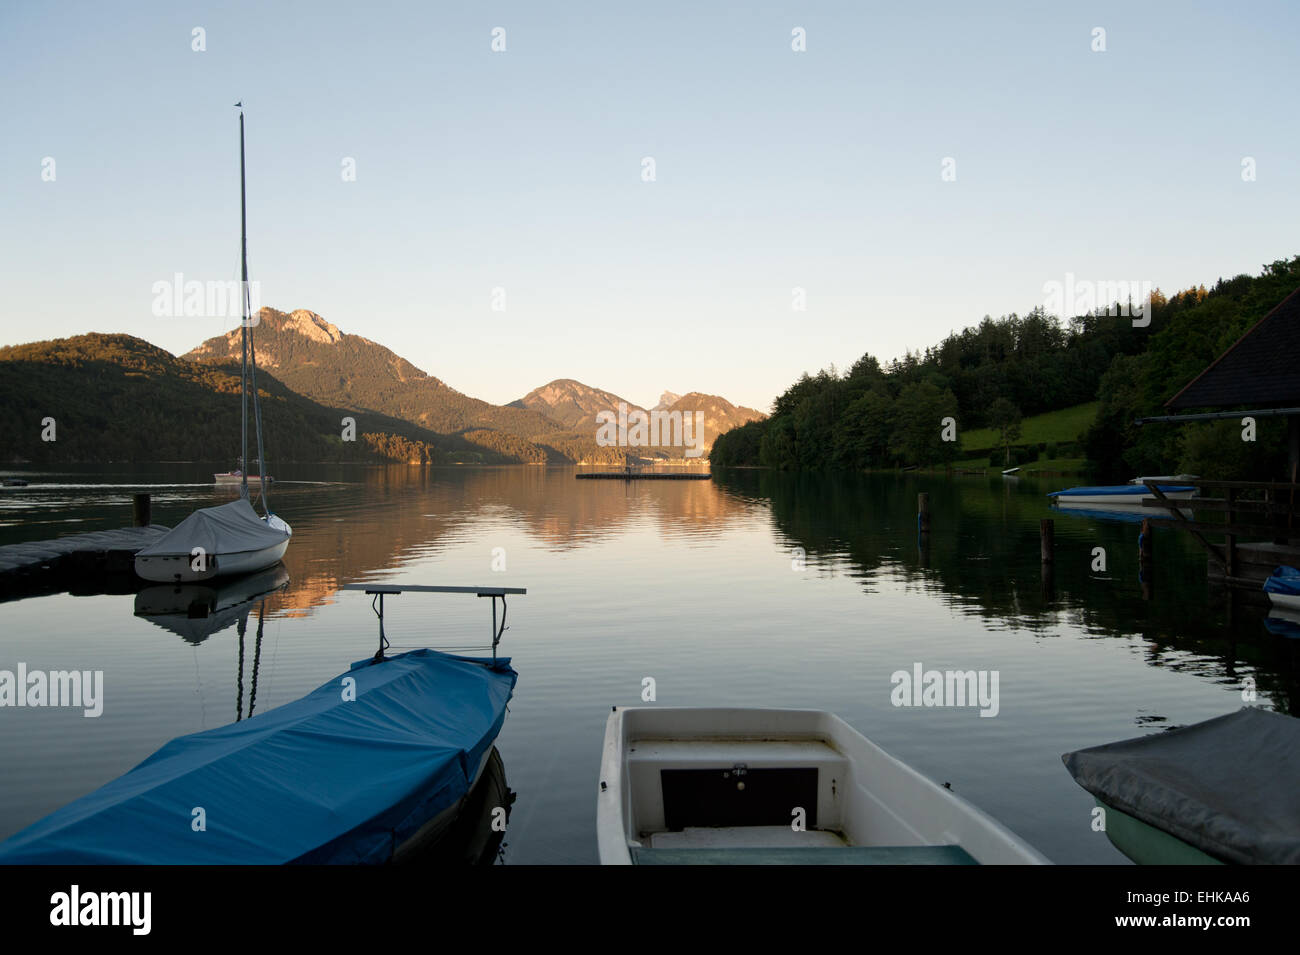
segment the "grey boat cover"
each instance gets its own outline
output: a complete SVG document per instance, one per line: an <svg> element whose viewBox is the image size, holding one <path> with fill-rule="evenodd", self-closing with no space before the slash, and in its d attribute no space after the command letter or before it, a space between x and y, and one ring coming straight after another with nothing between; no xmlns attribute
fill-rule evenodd
<svg viewBox="0 0 1300 955"><path fill-rule="evenodd" d="M1061 758L1077 782L1102 802L1226 862L1245 864L1300 864L1300 719L1249 706L1237 712L1163 733L1103 745L1066 754Z"/></svg>
<svg viewBox="0 0 1300 955"><path fill-rule="evenodd" d="M137 552L137 556L159 556L190 555L195 547L201 547L208 555L233 554L260 550L284 542L285 534L268 526L256 513L248 501L243 498L223 505L197 510L151 545Z"/></svg>

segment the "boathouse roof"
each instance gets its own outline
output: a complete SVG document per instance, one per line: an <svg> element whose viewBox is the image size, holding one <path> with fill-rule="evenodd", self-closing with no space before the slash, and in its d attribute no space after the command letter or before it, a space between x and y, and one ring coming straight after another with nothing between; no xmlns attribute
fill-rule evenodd
<svg viewBox="0 0 1300 955"><path fill-rule="evenodd" d="M1210 365L1165 404L1171 410L1201 407L1229 407L1243 405L1260 407L1300 406L1300 287L1262 318Z"/></svg>

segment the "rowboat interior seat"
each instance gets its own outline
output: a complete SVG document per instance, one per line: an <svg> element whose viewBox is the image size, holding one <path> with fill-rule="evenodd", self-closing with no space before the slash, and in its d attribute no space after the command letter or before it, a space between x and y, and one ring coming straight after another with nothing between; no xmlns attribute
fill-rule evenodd
<svg viewBox="0 0 1300 955"><path fill-rule="evenodd" d="M639 865L938 865L977 865L977 861L958 845L920 845L916 846L846 846L830 850L820 847L752 847L696 849L678 849L635 847L631 849L633 863Z"/></svg>
<svg viewBox="0 0 1300 955"><path fill-rule="evenodd" d="M960 797L885 752L836 715L823 711L764 708L655 707L615 707L608 718L597 805L598 845L605 864L682 865L922 865L1041 864L1048 860Z"/></svg>

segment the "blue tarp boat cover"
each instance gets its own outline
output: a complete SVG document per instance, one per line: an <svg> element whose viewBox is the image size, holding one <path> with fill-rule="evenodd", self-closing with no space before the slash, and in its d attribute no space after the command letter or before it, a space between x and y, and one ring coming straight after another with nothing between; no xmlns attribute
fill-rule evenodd
<svg viewBox="0 0 1300 955"><path fill-rule="evenodd" d="M493 662L420 649L374 663L365 660L301 699L231 725L174 739L129 772L0 843L0 864L206 864L381 863L421 825L463 797L501 728L517 676L506 657ZM196 809L202 809L206 831L196 831ZM355 699L345 700L348 679L355 680Z"/></svg>
<svg viewBox="0 0 1300 955"><path fill-rule="evenodd" d="M1265 581L1264 588L1265 592L1300 597L1300 569L1284 565L1276 568L1271 576Z"/></svg>
<svg viewBox="0 0 1300 955"><path fill-rule="evenodd" d="M1300 864L1300 726L1300 719L1248 706L1231 714L1169 731L1064 754L1063 761L1077 782L1101 801L1228 863Z"/></svg>
<svg viewBox="0 0 1300 955"><path fill-rule="evenodd" d="M1141 485L1120 485L1114 486L1077 487L1048 493L1048 497L1095 496L1128 496L1133 497L1152 496L1149 489ZM1195 491L1195 486L1189 485L1169 485L1161 484L1156 486L1164 493Z"/></svg>

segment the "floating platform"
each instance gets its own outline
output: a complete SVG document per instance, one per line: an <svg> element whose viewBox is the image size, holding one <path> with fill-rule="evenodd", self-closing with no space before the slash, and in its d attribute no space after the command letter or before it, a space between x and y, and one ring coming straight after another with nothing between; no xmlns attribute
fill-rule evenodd
<svg viewBox="0 0 1300 955"><path fill-rule="evenodd" d="M161 538L170 528L160 525L148 525L98 531L66 536L57 539L0 546L0 592L7 596L25 595L71 589L75 592L103 592L104 578L125 577L134 582L133 560L136 552Z"/></svg>
<svg viewBox="0 0 1300 955"><path fill-rule="evenodd" d="M580 472L575 475L576 479L639 480L706 480L711 479L711 472L689 472L677 473L661 471L636 471L619 470L615 471Z"/></svg>

